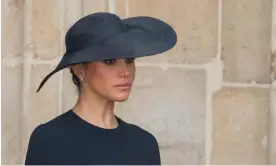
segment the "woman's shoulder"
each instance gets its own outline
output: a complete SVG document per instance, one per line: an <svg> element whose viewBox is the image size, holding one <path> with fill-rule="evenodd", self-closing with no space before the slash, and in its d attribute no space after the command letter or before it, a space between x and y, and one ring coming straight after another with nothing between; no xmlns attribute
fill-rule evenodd
<svg viewBox="0 0 276 166"><path fill-rule="evenodd" d="M62 147L64 147L60 144L62 140L66 140L67 136L64 131L65 130L66 130L64 123L64 122L68 123L66 119L69 119L66 117L66 113L64 113L46 122L42 123L41 123L35 127L31 133L27 147L26 162L25 160L26 165L33 164L37 165L37 163L47 163L48 161L52 161L56 157L58 152L62 152ZM51 164L46 164L49 165Z"/></svg>
<svg viewBox="0 0 276 166"><path fill-rule="evenodd" d="M128 133L131 133L131 135L142 140L146 142L150 142L155 144L159 144L157 142L157 140L153 133L148 129L146 129L135 124L127 123Z"/></svg>
<svg viewBox="0 0 276 166"><path fill-rule="evenodd" d="M47 121L48 122L41 123L35 127L31 134L31 138L48 138L54 135L54 133L58 133L59 131L63 130L66 125L66 124L68 120L67 115L68 113L66 112L54 118Z"/></svg>

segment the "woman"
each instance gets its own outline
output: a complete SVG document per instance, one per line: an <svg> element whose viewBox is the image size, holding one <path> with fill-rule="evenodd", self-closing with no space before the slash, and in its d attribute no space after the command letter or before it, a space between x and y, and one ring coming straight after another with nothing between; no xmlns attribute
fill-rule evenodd
<svg viewBox="0 0 276 166"><path fill-rule="evenodd" d="M148 165L152 164L157 165L161 164L159 148L156 138L149 132L133 124L125 122L114 114L114 108L115 102L122 102L127 100L130 93L135 76L135 59L139 57L154 55L162 53L174 47L177 40L176 34L172 27L160 20L149 17L134 17L121 20L118 16L113 14L100 12L86 16L77 21L68 31L66 35L66 52L56 69L47 75L41 83L38 89L38 92L50 77L57 72L65 68L69 68L72 74L73 82L77 87L79 91L79 97L77 102L73 108L59 116L48 122L37 126L31 135L29 142L25 163L27 165L92 165L96 164L117 165Z"/></svg>

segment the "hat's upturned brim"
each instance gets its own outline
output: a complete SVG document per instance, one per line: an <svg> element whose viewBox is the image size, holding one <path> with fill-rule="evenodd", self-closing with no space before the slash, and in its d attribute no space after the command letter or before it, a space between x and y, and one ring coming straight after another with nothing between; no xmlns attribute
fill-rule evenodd
<svg viewBox="0 0 276 166"><path fill-rule="evenodd" d="M104 44L97 46L92 46L73 53L65 53L61 60L55 69L44 78L38 87L37 91L38 93L48 79L54 74L63 69L72 65L82 63L94 61L101 61L107 59L132 58L136 58L141 57L150 56L163 53L169 50L174 47L177 41L177 35L173 28L168 24L158 19L144 16L138 17L132 17L125 19L123 19L123 23L129 27L129 30L123 33L118 34L108 39Z"/></svg>

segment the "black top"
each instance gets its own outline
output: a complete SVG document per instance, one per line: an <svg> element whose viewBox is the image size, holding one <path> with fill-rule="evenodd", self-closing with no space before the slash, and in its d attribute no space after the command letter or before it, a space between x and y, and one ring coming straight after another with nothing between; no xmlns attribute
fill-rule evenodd
<svg viewBox="0 0 276 166"><path fill-rule="evenodd" d="M96 165L94 164L103 165L152 165L150 164L161 165L158 143L154 136L147 131L135 125L127 123L121 119L116 117L120 126L114 129L106 129L98 127L87 122L81 118L71 110L44 124L39 125L32 133L29 142L25 163L27 165Z"/></svg>

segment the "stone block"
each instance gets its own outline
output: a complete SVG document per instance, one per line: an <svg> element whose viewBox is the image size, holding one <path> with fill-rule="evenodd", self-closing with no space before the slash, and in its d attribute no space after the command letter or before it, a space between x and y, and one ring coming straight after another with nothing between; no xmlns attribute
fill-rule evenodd
<svg viewBox="0 0 276 166"><path fill-rule="evenodd" d="M275 81L272 86L270 93L270 106L269 123L270 121L269 132L270 136L269 137L269 164L272 165L276 165L276 132L276 81Z"/></svg>
<svg viewBox="0 0 276 166"><path fill-rule="evenodd" d="M129 13L129 0L116 0L116 14L123 19L124 18L128 17Z"/></svg>
<svg viewBox="0 0 276 166"><path fill-rule="evenodd" d="M272 64L272 73L271 74L272 80L276 81L276 53L275 51L272 55L272 62L271 60Z"/></svg>
<svg viewBox="0 0 276 166"><path fill-rule="evenodd" d="M271 49L271 0L242 0L244 1L236 0L231 1L223 1L222 30L222 57L224 61L224 80L228 82L247 82L270 83Z"/></svg>
<svg viewBox="0 0 276 166"><path fill-rule="evenodd" d="M63 41L65 40L61 38L62 29L64 20L63 13L65 12L61 8L62 3L59 3L62 1L52 0L48 0L44 1L38 0L33 0L32 3L32 15L31 26L30 24L32 30L30 35L31 35L33 40L34 50L35 51L34 56L35 58L39 58L47 60L60 56L60 49L62 49L61 40Z"/></svg>
<svg viewBox="0 0 276 166"><path fill-rule="evenodd" d="M28 88L29 90L29 94L28 99L24 102L28 102L28 109L23 118L23 154L25 155L26 150L30 136L33 131L35 127L52 119L59 115L59 104L60 99L59 94L60 96L59 89L59 81L60 73L55 74L49 79L41 90L37 94L36 91L39 85L42 80L48 73L54 69L54 65L41 65L43 64L35 66L31 66L30 75L30 84Z"/></svg>
<svg viewBox="0 0 276 166"><path fill-rule="evenodd" d="M14 67L2 66L2 94L1 103L2 101L1 110L1 117L2 121L1 126L2 133L1 142L2 147L1 148L2 153L1 158L2 159L1 164L6 165L19 165L21 156L20 152L21 144L21 125L22 121L21 117L22 109L22 65L18 65Z"/></svg>
<svg viewBox="0 0 276 166"><path fill-rule="evenodd" d="M217 48L218 20L218 0L161 0L127 0L125 5L121 2L117 3L117 8L118 14L122 17L127 17L144 15L156 17L165 21L172 25L175 29L178 35L178 42L175 48L163 54L161 54L165 56L157 56L144 58L138 60L149 62L161 62L165 61L173 63L185 63L200 64L208 62L211 59L215 57Z"/></svg>
<svg viewBox="0 0 276 166"><path fill-rule="evenodd" d="M272 63L272 79L276 81L276 1L274 0L272 0L272 28L271 33L272 31L271 43L272 49L271 47L272 53L272 59L271 57Z"/></svg>
<svg viewBox="0 0 276 166"><path fill-rule="evenodd" d="M66 0L65 4L64 2L65 8L65 12L64 14L65 18L64 16L65 21L63 22L65 22L64 29L64 33L66 33L71 26L79 19L81 18L83 13L82 12L82 5L83 5L82 1L76 0ZM74 8L74 10L71 9Z"/></svg>
<svg viewBox="0 0 276 166"><path fill-rule="evenodd" d="M2 41L4 41L2 44L2 57L9 56L19 56L22 51L23 33L23 28L24 4L24 0L4 0L6 1L1 1L2 9Z"/></svg>
<svg viewBox="0 0 276 166"><path fill-rule="evenodd" d="M243 165L255 165L267 164L268 150L267 140L268 136L268 114L269 94L268 89L250 88L225 88L213 95L213 128L212 139L213 145L212 149L211 164L221 164L234 165L238 164Z"/></svg>
<svg viewBox="0 0 276 166"><path fill-rule="evenodd" d="M108 0L83 0L83 16L93 13L98 12L107 12L108 10Z"/></svg>
<svg viewBox="0 0 276 166"><path fill-rule="evenodd" d="M205 72L201 70L175 69L164 70L157 68L138 67L137 70L136 80L129 99L123 103L119 103L115 106L117 115L127 122L135 124L151 132L157 139L159 143L162 161L162 164L204 164L205 153L205 107L206 83Z"/></svg>

